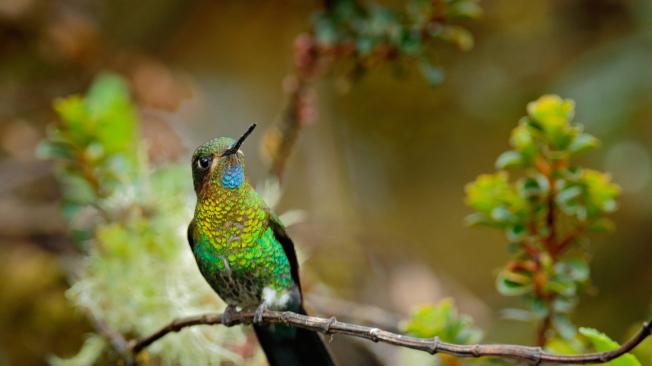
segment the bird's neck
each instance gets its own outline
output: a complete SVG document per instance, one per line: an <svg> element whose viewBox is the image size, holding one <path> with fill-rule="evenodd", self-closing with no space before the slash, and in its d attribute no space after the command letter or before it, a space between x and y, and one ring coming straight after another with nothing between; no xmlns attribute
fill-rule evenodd
<svg viewBox="0 0 652 366"><path fill-rule="evenodd" d="M230 216L237 215L241 211L239 206L247 205L250 200L246 199L251 195L253 189L246 181L238 187L234 188L226 188L218 182L213 181L209 184L207 184L198 196L196 213L209 213L213 218L217 218L222 222L238 218Z"/></svg>
<svg viewBox="0 0 652 366"><path fill-rule="evenodd" d="M195 212L195 222L200 235L207 239L207 244L222 252L226 252L243 249L251 245L264 229L264 225L266 214L262 200L251 186L245 182L239 188L227 189L223 187L213 187L209 190L202 193L198 200Z"/></svg>

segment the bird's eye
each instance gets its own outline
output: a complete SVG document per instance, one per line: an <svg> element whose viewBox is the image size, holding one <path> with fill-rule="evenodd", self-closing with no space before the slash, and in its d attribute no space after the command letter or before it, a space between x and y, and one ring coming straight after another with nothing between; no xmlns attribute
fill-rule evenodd
<svg viewBox="0 0 652 366"><path fill-rule="evenodd" d="M212 159L211 157L203 156L204 157L199 157L197 160L197 167L201 169L206 169L210 166Z"/></svg>

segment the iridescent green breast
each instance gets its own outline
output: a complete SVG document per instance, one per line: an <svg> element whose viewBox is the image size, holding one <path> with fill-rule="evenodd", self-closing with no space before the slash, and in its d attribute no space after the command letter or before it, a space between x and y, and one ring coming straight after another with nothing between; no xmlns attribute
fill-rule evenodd
<svg viewBox="0 0 652 366"><path fill-rule="evenodd" d="M287 290L295 285L292 279L290 265L282 246L277 240L269 223L269 214L263 201L248 184L244 184L238 189L218 189L202 197L197 204L192 235L194 240L193 252L202 273L212 287L227 303L243 307L255 307L260 304L262 291L266 286L276 290Z"/></svg>

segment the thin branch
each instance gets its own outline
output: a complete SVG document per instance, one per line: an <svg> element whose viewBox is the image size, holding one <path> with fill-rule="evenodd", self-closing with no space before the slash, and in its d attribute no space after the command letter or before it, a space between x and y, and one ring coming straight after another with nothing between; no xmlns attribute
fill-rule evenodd
<svg viewBox="0 0 652 366"><path fill-rule="evenodd" d="M310 307L315 309L317 313L326 314L331 314L345 321L353 321L358 323L380 327L392 332L399 331L398 325L402 319L406 319L404 315L388 311L382 308L372 305L359 303L330 297L313 293L308 293L303 295Z"/></svg>
<svg viewBox="0 0 652 366"><path fill-rule="evenodd" d="M134 357L135 353L133 353L132 348L123 335L109 326L108 324L100 320L89 314L88 317L93 326L99 334L109 341L113 349L124 361L126 365L132 365L134 362Z"/></svg>
<svg viewBox="0 0 652 366"><path fill-rule="evenodd" d="M298 138L299 133L302 127L303 123L301 115L301 110L305 93L307 88L307 81L297 78L297 84L290 94L288 104L283 113L283 117L278 129L280 137L276 150L272 154L272 160L270 168L270 173L280 181L282 178L286 163Z"/></svg>
<svg viewBox="0 0 652 366"><path fill-rule="evenodd" d="M495 357L528 362L533 365L539 365L543 363L572 364L606 363L630 351L638 345L652 333L652 321L644 323L640 331L633 337L615 350L605 352L576 355L557 355L543 351L541 347L503 344L485 344L461 345L440 341L439 337L431 338L419 338L390 332L376 328L337 321L334 317L324 318L302 315L291 312L264 311L263 321L268 324L282 324L306 329L326 334L341 334L423 351L433 354L439 353L462 357L476 358L483 357ZM222 324L222 314L205 314L175 320L149 336L143 338L130 341L129 346L132 352L136 354L169 333L179 331L189 326ZM251 323L255 312L240 312L233 315L232 325Z"/></svg>

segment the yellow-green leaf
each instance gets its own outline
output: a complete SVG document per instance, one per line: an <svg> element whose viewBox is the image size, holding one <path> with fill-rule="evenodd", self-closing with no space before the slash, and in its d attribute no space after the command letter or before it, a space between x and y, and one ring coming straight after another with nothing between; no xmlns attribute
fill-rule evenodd
<svg viewBox="0 0 652 366"><path fill-rule="evenodd" d="M619 347L619 344L609 338L607 335L592 328L585 328L583 327L579 329L579 333L586 337L591 343L597 352L605 352L613 350ZM641 366L641 364L636 357L631 354L627 353L618 358L606 363L607 366Z"/></svg>

